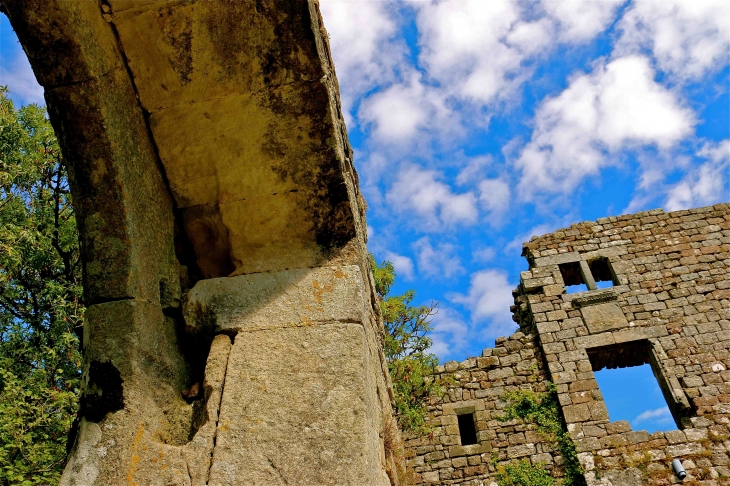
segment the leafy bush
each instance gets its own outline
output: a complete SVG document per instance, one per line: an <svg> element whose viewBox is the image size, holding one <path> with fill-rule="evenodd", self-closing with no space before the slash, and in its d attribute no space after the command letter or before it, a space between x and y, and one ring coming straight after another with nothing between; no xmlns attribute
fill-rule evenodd
<svg viewBox="0 0 730 486"><path fill-rule="evenodd" d="M547 392L536 392L532 390L517 390L504 393L501 398L507 402L505 413L499 420L506 421L518 418L527 423L534 424L545 440L554 444L563 458L563 467L565 471L565 475L562 481L562 486L582 486L586 484L582 468L578 459L575 447L560 413L560 409L555 384L548 382ZM505 483L504 486L511 486L513 483ZM514 483L514 484L531 484L533 483Z"/></svg>
<svg viewBox="0 0 730 486"><path fill-rule="evenodd" d="M545 468L541 464L532 465L528 459L497 466L497 473L495 478L500 486L554 486L555 480Z"/></svg>

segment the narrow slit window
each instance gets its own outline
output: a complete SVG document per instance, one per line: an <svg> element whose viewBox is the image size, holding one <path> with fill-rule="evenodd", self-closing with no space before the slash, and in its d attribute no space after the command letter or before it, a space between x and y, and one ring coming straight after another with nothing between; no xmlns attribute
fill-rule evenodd
<svg viewBox="0 0 730 486"><path fill-rule="evenodd" d="M650 432L673 430L677 428L678 418L670 408L671 404L661 384L664 379L654 368L650 359L649 342L642 340L586 350L611 421L625 420L629 422L633 430L645 430Z"/></svg>
<svg viewBox="0 0 730 486"><path fill-rule="evenodd" d="M559 264L559 268L565 285L567 293L584 292L589 290L583 278L581 271L579 262L568 262L570 263Z"/></svg>
<svg viewBox="0 0 730 486"><path fill-rule="evenodd" d="M606 288L614 286L616 282L607 258L603 257L588 262L590 270L596 284L597 288Z"/></svg>
<svg viewBox="0 0 730 486"><path fill-rule="evenodd" d="M461 446L477 444L476 430L473 413L468 413L466 414L461 414L457 415L459 431L461 439Z"/></svg>

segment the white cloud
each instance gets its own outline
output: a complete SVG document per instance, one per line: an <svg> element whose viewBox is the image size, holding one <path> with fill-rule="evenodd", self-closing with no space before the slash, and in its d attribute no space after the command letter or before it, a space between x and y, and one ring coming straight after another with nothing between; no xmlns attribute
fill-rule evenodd
<svg viewBox="0 0 730 486"><path fill-rule="evenodd" d="M330 43L340 85L342 102L347 124L351 126L354 121L350 115L353 105L359 97L376 86L394 82L397 68L402 61L405 50L403 42L396 38L399 27L397 18L394 12L396 3L364 0L321 0L320 5L326 29L330 37Z"/></svg>
<svg viewBox="0 0 730 486"><path fill-rule="evenodd" d="M707 70L721 69L726 66L729 58L730 40L730 3L725 0L663 0L661 1L634 1L618 24L622 34L616 47L616 53L620 55L639 52L649 49L653 54L660 69L668 72L679 79L699 79Z"/></svg>
<svg viewBox="0 0 730 486"><path fill-rule="evenodd" d="M417 255L418 267L420 272L424 275L431 277L441 277L447 279L465 273L459 257L456 253L457 249L452 243L443 242L434 247L427 236L413 242L413 248Z"/></svg>
<svg viewBox="0 0 730 486"><path fill-rule="evenodd" d="M367 233L368 239L372 238L376 233L374 229L371 225L367 225L366 229Z"/></svg>
<svg viewBox="0 0 730 486"><path fill-rule="evenodd" d="M501 179L485 179L479 184L480 194L479 200L482 206L490 215L494 220L500 220L509 207L511 198L511 191L508 183Z"/></svg>
<svg viewBox="0 0 730 486"><path fill-rule="evenodd" d="M484 169L493 163L492 155L485 155L483 156L478 156L469 158L464 168L460 171L455 180L458 185L466 185L474 182L475 181L481 180L481 176Z"/></svg>
<svg viewBox="0 0 730 486"><path fill-rule="evenodd" d="M671 185L667 192L665 208L670 211L713 204L730 199L730 140L725 140L716 144L708 143L697 153L698 158L707 160L692 168L678 183Z"/></svg>
<svg viewBox="0 0 730 486"><path fill-rule="evenodd" d="M412 259L408 257L390 251L386 251L385 255L385 259L393 264L397 277L402 277L406 280L409 281L413 280L414 274L414 265Z"/></svg>
<svg viewBox="0 0 730 486"><path fill-rule="evenodd" d="M661 423L664 422L669 422L673 420L669 408L665 406L661 408L647 410L639 414L632 422L639 423L644 421L651 420L657 421Z"/></svg>
<svg viewBox="0 0 730 486"><path fill-rule="evenodd" d="M422 79L422 74L415 71L410 71L403 82L396 83L371 95L363 100L358 111L358 120L370 129L370 138L377 143L389 146L391 153L395 147L402 151L409 150L415 145L428 145L432 141L452 139L462 131L461 123L455 112L448 104L445 90L425 84Z"/></svg>
<svg viewBox="0 0 730 486"><path fill-rule="evenodd" d="M413 211L422 218L423 225L419 229L426 230L434 230L459 224L471 224L476 222L478 215L476 196L470 192L458 194L453 192L449 186L439 180L442 176L438 171L426 170L414 165L404 165L396 175L395 181L386 196L387 202L397 211L404 212Z"/></svg>
<svg viewBox="0 0 730 486"><path fill-rule="evenodd" d="M548 0L541 3L525 5L511 0L466 0L462 1L433 1L419 4L417 18L422 50L420 59L430 75L449 89L451 95L471 100L479 104L487 104L496 100L509 98L517 87L526 80L530 72L529 60L546 54L560 42L578 43L587 41L604 30L613 19L619 0L602 1L560 2Z"/></svg>
<svg viewBox="0 0 730 486"><path fill-rule="evenodd" d="M466 350L470 341L470 332L468 324L455 312L451 309L444 307L439 307L437 313L433 316L431 321L432 329L430 336L433 341L430 351L438 356L442 361L448 359L452 358Z"/></svg>
<svg viewBox="0 0 730 486"><path fill-rule="evenodd" d="M620 150L650 145L666 150L691 134L695 121L693 112L681 104L676 95L654 81L654 73L647 58L629 55L597 66L592 73L578 75L571 80L569 86L559 95L544 102L538 109L535 119L535 126L531 140L523 149L515 163L522 172L519 188L521 195L530 201L537 194L571 193L584 178L597 175L602 167L612 163L612 159Z"/></svg>
<svg viewBox="0 0 730 486"><path fill-rule="evenodd" d="M472 321L483 325L478 329L479 336L485 339L498 337L513 332L516 326L511 318L510 306L514 303L512 292L515 286L508 281L507 275L503 270L493 269L487 269L472 274L467 294L453 293L447 296L450 301L464 306L470 310Z"/></svg>
<svg viewBox="0 0 730 486"><path fill-rule="evenodd" d="M18 50L18 52L15 56L6 66L0 65L0 85L7 85L10 91L10 97L22 104L29 104L34 103L45 106L44 91L37 81L27 58L22 50Z"/></svg>
<svg viewBox="0 0 730 486"><path fill-rule="evenodd" d="M519 21L521 14L519 4L511 1L481 1L431 2L421 4L417 14L417 20L422 48L421 61L427 67L429 74L454 91L468 98L485 103L492 100L512 83L510 76L519 70L522 57L521 49L508 46L505 38ZM520 44L528 44L544 36L543 32L535 30L519 34Z"/></svg>
<svg viewBox="0 0 730 486"><path fill-rule="evenodd" d="M589 40L606 29L615 17L617 9L625 0L581 0L577 1L559 0L548 0L541 3L543 7L550 16L556 19L559 24L559 38L566 42L577 42Z"/></svg>
<svg viewBox="0 0 730 486"><path fill-rule="evenodd" d="M479 247L472 251L472 261L482 263L486 263L493 260L495 258L497 251L492 247Z"/></svg>

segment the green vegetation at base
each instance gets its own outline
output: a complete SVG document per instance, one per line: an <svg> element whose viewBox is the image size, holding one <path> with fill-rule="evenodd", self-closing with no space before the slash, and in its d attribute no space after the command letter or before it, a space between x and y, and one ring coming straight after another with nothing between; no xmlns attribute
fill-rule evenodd
<svg viewBox="0 0 730 486"><path fill-rule="evenodd" d="M553 383L547 381L547 390L543 392L536 392L532 390L517 390L504 393L501 397L507 404L504 415L498 420L507 421L519 418L528 424L533 424L546 442L553 444L562 456L564 475L560 486L585 486L585 480L575 447L561 416L556 387ZM542 477L546 472L542 465L531 465L526 461L521 461L527 463L522 465L509 465L503 466L505 471L513 471L515 475L504 473L501 477L509 477L509 481L505 480L497 483L501 486L525 486L554 484L545 482L516 482L518 478L529 478L531 473L536 478Z"/></svg>
<svg viewBox="0 0 730 486"><path fill-rule="evenodd" d="M388 261L378 265L371 254L370 261L375 281L376 292L381 299L381 310L385 326L384 349L394 390L397 418L402 430L420 434L429 432L425 420L428 400L431 395L442 395L444 384L432 377L438 364L437 356L428 352L433 342L426 334L431 330L429 318L435 314L436 304L417 306L410 305L416 295L412 289L401 295L391 296L390 291L396 276L393 265Z"/></svg>
<svg viewBox="0 0 730 486"><path fill-rule="evenodd" d="M7 95L7 89L0 86L0 485L56 485L66 461L66 439L76 412L81 360L76 332L81 328L83 316L81 274L76 224L71 205L66 173L55 136L43 108L31 104L16 110Z"/></svg>
<svg viewBox="0 0 730 486"><path fill-rule="evenodd" d="M541 464L532 465L529 460L522 460L502 465L496 465L497 473L495 478L499 486L554 486L556 481L551 475L549 471L545 469Z"/></svg>

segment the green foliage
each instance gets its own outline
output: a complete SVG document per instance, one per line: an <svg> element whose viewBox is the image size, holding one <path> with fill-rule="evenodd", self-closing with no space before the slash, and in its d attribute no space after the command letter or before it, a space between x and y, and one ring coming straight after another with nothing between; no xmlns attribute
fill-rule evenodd
<svg viewBox="0 0 730 486"><path fill-rule="evenodd" d="M562 419L555 384L548 382L547 392L537 392L530 390L518 390L504 393L501 398L507 402L504 416L499 420L506 421L518 418L527 423L535 424L538 431L544 439L554 444L557 448L564 460L565 476L561 484L565 486L580 486L585 485L583 470L579 462L574 444ZM503 486L508 486L512 484L533 484L531 483L512 483L506 482Z"/></svg>
<svg viewBox="0 0 730 486"><path fill-rule="evenodd" d="M393 265L389 262L383 262L379 267L371 254L370 261L375 281L376 291L381 298L381 307L385 328L384 346L390 374L393 384L398 422L402 429L418 433L423 433L429 431L425 425L426 406L430 395L438 395L443 393L442 383L432 377L438 362L437 356L428 352L433 341L426 335L431 328L429 318L435 314L436 303L429 306L411 306L415 293L412 289L401 295L390 296L389 292L396 276Z"/></svg>
<svg viewBox="0 0 730 486"><path fill-rule="evenodd" d="M532 465L529 460L522 460L497 466L497 473L495 478L499 486L554 486L555 480L545 468L540 464Z"/></svg>
<svg viewBox="0 0 730 486"><path fill-rule="evenodd" d="M65 443L76 409L81 361L76 333L81 328L83 313L77 228L71 205L66 173L55 136L43 108L31 104L16 110L6 95L7 89L0 86L0 485L41 485L57 483L65 461Z"/></svg>

